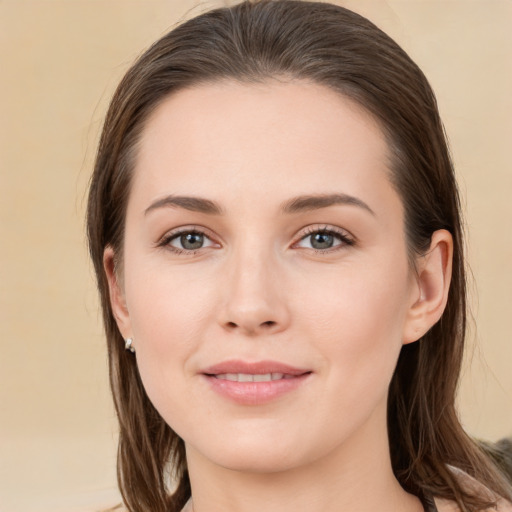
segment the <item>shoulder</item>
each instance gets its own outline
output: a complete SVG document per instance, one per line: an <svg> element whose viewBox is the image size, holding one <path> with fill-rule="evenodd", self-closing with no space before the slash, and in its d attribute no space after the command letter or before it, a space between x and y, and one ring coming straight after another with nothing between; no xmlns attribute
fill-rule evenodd
<svg viewBox="0 0 512 512"><path fill-rule="evenodd" d="M480 493L484 496L488 496L490 499L494 499L495 495L484 485L463 471L450 465L450 469L455 475L461 484L465 489ZM460 509L456 503L450 500L439 498L435 498L436 507L438 512L460 512ZM504 499L499 499L497 503L497 508L490 509L495 512L512 512L512 503Z"/></svg>
<svg viewBox="0 0 512 512"><path fill-rule="evenodd" d="M193 510L191 498L190 497L181 511L182 512L193 512Z"/></svg>
<svg viewBox="0 0 512 512"><path fill-rule="evenodd" d="M455 502L448 500L437 498L435 498L435 502L437 510L437 512L461 512L460 508ZM505 500L501 499L498 503L497 508L489 509L489 512L512 512L512 504Z"/></svg>

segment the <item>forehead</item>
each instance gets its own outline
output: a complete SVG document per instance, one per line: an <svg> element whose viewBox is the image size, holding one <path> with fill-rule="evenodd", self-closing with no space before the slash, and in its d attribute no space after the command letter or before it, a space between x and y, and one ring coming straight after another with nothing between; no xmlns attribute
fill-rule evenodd
<svg viewBox="0 0 512 512"><path fill-rule="evenodd" d="M138 147L132 191L154 196L170 193L193 193L207 197L213 194L220 200L252 192L256 198L262 190L261 200L270 199L269 194L283 199L288 196L310 192L327 193L330 188L343 188L342 192L363 196L379 195L383 187L388 189L389 153L385 138L376 121L361 107L341 94L322 85L301 81L286 81L270 80L264 83L248 84L225 81L198 85L170 95L155 110L147 121Z"/></svg>

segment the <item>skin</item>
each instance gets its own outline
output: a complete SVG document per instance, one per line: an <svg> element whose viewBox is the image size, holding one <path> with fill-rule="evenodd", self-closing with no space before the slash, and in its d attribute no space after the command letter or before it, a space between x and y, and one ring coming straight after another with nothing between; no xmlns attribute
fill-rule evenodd
<svg viewBox="0 0 512 512"><path fill-rule="evenodd" d="M392 474L386 428L386 402L389 383L402 345L416 341L439 319L445 306L451 271L452 238L445 230L434 233L429 253L417 258L415 269L409 267L401 200L389 180L388 148L378 125L365 111L337 93L315 83L271 81L254 85L220 82L187 89L170 96L152 113L141 138L127 210L122 276L114 272L112 248L105 250L105 270L109 279L112 305L122 336L134 338L137 362L147 394L163 417L185 442L195 511L405 511L423 510L418 499L404 492ZM241 405L213 391L200 371L227 359L279 361L312 372L300 387L266 404ZM314 209L282 212L282 205L299 196L323 196L337 193L355 199ZM222 214L193 211L165 200L169 195L205 198L217 204ZM204 231L203 247L188 251L176 231ZM332 238L321 238L320 230L330 230Z"/></svg>

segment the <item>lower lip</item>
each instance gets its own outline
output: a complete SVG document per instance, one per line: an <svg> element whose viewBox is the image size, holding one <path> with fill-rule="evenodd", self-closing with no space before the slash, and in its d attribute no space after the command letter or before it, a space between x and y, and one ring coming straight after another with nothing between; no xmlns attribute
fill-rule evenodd
<svg viewBox="0 0 512 512"><path fill-rule="evenodd" d="M203 375L214 391L222 396L242 405L258 405L267 403L291 392L299 387L312 375L308 373L291 378L260 382L240 382L221 379L208 375Z"/></svg>

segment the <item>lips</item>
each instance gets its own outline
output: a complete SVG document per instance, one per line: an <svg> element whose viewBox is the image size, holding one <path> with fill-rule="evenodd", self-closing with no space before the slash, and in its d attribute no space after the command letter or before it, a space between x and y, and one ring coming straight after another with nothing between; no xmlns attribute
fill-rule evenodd
<svg viewBox="0 0 512 512"><path fill-rule="evenodd" d="M217 374L212 376L218 379L227 380L237 382L265 382L278 380L283 379L287 379L294 378L294 376L288 374L278 373L254 374L240 373L227 373L223 374Z"/></svg>
<svg viewBox="0 0 512 512"><path fill-rule="evenodd" d="M256 405L266 403L293 391L303 384L312 374L311 370L295 367L275 361L263 361L252 363L233 360L223 362L204 369L201 374L208 382L213 390L222 396L238 404L249 405Z"/></svg>
<svg viewBox="0 0 512 512"><path fill-rule="evenodd" d="M230 360L208 367L201 372L208 375L237 374L262 375L275 373L292 376L297 376L305 373L309 373L311 370L294 367L283 363L272 361L249 362L234 360Z"/></svg>

